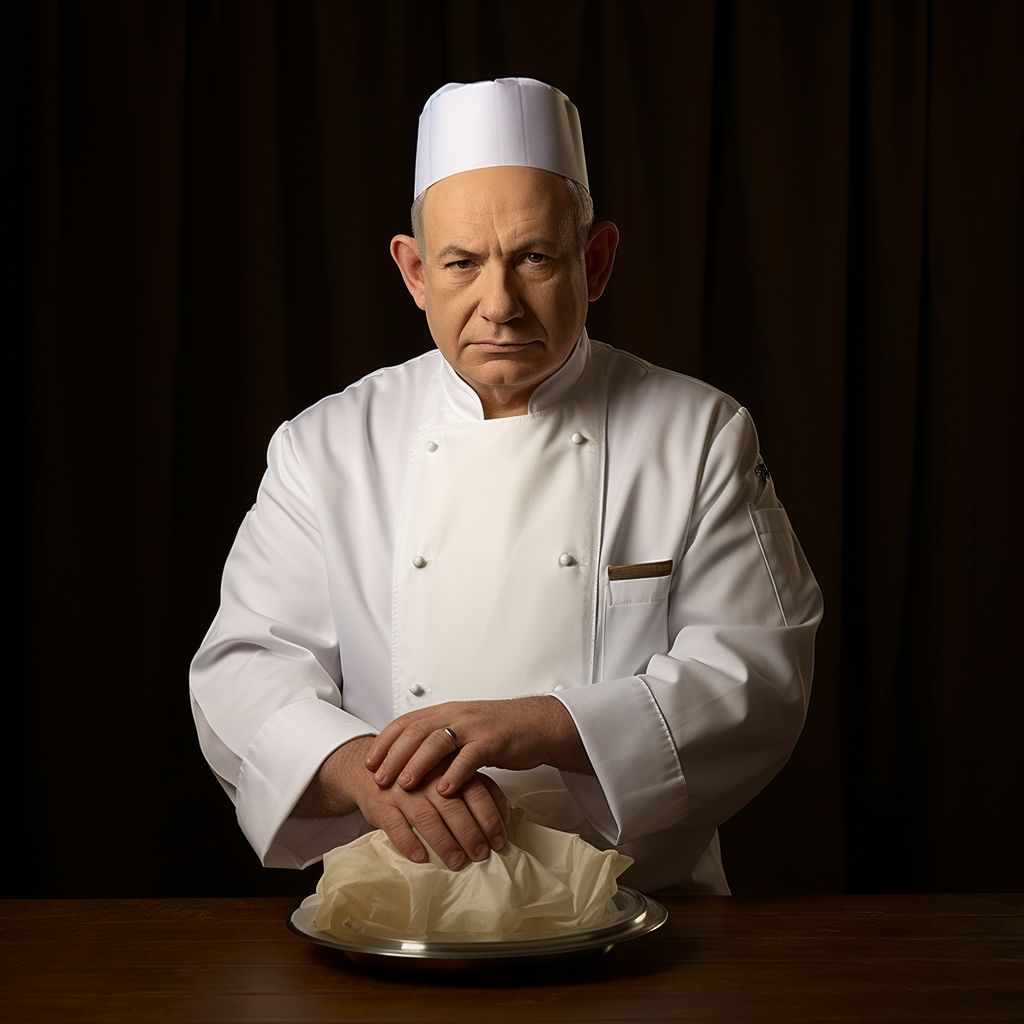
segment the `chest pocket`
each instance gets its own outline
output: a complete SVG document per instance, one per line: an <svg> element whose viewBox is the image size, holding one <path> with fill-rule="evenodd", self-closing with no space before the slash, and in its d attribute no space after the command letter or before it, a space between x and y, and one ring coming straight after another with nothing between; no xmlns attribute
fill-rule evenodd
<svg viewBox="0 0 1024 1024"><path fill-rule="evenodd" d="M604 581L604 623L603 638L604 674L607 679L636 674L645 670L652 656L657 653L666 653L668 649L668 596L670 591L672 562L668 561L641 563L625 566L609 566Z"/></svg>

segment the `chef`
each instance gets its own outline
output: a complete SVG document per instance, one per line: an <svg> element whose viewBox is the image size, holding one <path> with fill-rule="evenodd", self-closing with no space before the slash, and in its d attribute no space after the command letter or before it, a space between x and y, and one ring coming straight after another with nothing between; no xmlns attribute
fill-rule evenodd
<svg viewBox="0 0 1024 1024"><path fill-rule="evenodd" d="M611 222L594 223L579 118L565 94L532 79L445 86L429 99L419 122L412 235L395 236L390 249L408 290L425 317L436 348L402 365L379 370L282 425L269 443L267 472L226 563L219 611L191 667L192 706L205 758L237 807L239 824L266 866L302 867L372 828L382 828L405 857L422 861L429 845L453 871L502 847L510 808L635 859L622 881L638 889L727 894L716 828L763 787L785 763L803 726L821 598L761 456L753 423L741 405L711 387L587 337L587 305L601 296L612 270L619 233Z"/></svg>

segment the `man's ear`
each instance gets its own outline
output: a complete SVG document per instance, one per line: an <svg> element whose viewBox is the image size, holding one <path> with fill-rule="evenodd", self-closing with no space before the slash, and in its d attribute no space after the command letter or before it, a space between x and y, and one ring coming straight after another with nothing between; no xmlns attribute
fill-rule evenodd
<svg viewBox="0 0 1024 1024"><path fill-rule="evenodd" d="M419 308L425 311L425 287L423 262L418 243L415 238L405 235L397 235L391 240L390 251L392 256L399 268L406 286Z"/></svg>
<svg viewBox="0 0 1024 1024"><path fill-rule="evenodd" d="M611 275L616 250L620 234L615 224L609 221L603 221L594 225L589 234L585 258L589 300L594 301L601 296Z"/></svg>

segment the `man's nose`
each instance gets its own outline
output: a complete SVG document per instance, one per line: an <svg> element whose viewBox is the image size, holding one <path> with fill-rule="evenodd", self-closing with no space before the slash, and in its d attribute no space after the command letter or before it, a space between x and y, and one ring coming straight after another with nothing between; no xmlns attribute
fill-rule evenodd
<svg viewBox="0 0 1024 1024"><path fill-rule="evenodd" d="M484 319L494 323L505 323L523 316L524 310L518 294L513 272L501 266L487 267L479 280L482 291L477 311Z"/></svg>

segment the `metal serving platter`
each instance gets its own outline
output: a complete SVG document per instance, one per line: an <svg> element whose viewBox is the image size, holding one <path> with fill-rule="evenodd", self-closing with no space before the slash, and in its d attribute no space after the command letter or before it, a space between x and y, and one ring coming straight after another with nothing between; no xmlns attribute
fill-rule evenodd
<svg viewBox="0 0 1024 1024"><path fill-rule="evenodd" d="M620 886L603 921L598 925L574 931L539 933L519 939L474 941L470 938L418 941L390 939L360 934L358 943L342 940L315 928L315 917L320 901L318 897L308 897L288 918L287 925L292 932L312 942L342 952L353 962L365 966L425 971L461 971L499 968L511 961L522 967L522 958L531 958L530 967L551 964L564 965L601 956L618 943L650 933L662 925L669 916L665 908L645 895Z"/></svg>

